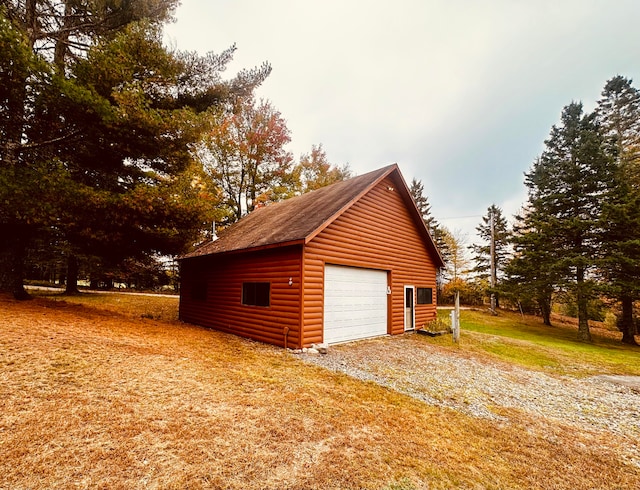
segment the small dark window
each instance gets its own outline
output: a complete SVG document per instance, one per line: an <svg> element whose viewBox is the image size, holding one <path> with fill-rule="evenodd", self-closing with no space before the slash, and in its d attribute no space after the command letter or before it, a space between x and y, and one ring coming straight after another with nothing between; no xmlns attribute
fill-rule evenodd
<svg viewBox="0 0 640 490"><path fill-rule="evenodd" d="M423 288L417 287L417 304L433 304L433 297L432 288Z"/></svg>
<svg viewBox="0 0 640 490"><path fill-rule="evenodd" d="M261 306L266 307L270 306L270 283L266 282L243 282L242 299L242 304L253 306Z"/></svg>
<svg viewBox="0 0 640 490"><path fill-rule="evenodd" d="M201 301L206 301L207 297L207 283L206 279L202 278L194 279L191 285L191 299Z"/></svg>

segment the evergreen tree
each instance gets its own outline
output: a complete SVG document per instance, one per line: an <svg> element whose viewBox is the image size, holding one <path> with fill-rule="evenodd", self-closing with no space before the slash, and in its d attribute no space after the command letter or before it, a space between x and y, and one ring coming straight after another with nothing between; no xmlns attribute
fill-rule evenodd
<svg viewBox="0 0 640 490"><path fill-rule="evenodd" d="M513 248L513 254L505 266L505 279L501 288L503 292L511 297L520 307L528 310L534 308L539 312L545 325L551 326L551 314L552 300L556 285L560 283L560 276L556 262L556 256L553 244L545 234L547 230L535 228L545 223L544 211L530 206L517 216L511 237L511 244Z"/></svg>
<svg viewBox="0 0 640 490"><path fill-rule="evenodd" d="M487 210L487 214L481 218L483 222L476 227L479 237L483 240L484 244L472 244L470 247L474 254L473 260L475 264L473 271L479 278L488 280L491 285L491 254L492 248L491 243L493 240L493 261L495 269L495 286L497 288L503 277L503 270L508 257L508 253L510 240L510 231L507 221L502 214L502 209L493 203ZM496 295L496 307L499 307L498 297ZM496 290L494 289L490 294L496 294Z"/></svg>
<svg viewBox="0 0 640 490"><path fill-rule="evenodd" d="M23 252L31 237L50 228L63 233L70 247L70 271L74 269L72 256L90 248L93 253L104 253L114 263L130 254L177 253L196 238L210 209L195 199L202 193L194 183L194 150L214 111L240 96L245 96L270 73L268 64L256 70L241 72L234 80L224 83L219 75L233 55L234 47L217 56L170 52L162 46L161 24L169 19L177 2L173 0L132 0L128 2L59 0L4 1L0 7L0 80L7 83L0 90L0 201L0 289L22 297Z"/></svg>
<svg viewBox="0 0 640 490"><path fill-rule="evenodd" d="M620 301L622 311L618 326L623 333L622 342L635 345L634 303L640 296L640 92L632 86L632 81L617 75L606 83L597 107L597 114L603 133L608 139L610 153L615 161L615 167L611 173L600 225L602 232L601 240L603 248L601 266L605 281L603 288L606 294Z"/></svg>
<svg viewBox="0 0 640 490"><path fill-rule="evenodd" d="M560 125L552 128L549 139L545 142L545 150L527 175L525 182L529 190L529 203L531 210L524 223L528 233L537 233L550 246L549 266L561 279L560 287L571 287L577 300L579 340L591 341L587 313L587 303L593 292L593 283L590 274L594 267L599 250L597 233L602 201L606 190L605 186L610 168L610 160L605 151L605 146L594 114L583 114L582 103L573 103L563 108Z"/></svg>
<svg viewBox="0 0 640 490"><path fill-rule="evenodd" d="M431 206L425 193L423 184L420 179L412 178L409 188L410 193L418 209L427 228L430 233L443 260L445 265L449 265L455 257L455 253L450 247L453 241L448 230L439 223L431 213ZM437 272L436 282L437 281L438 294L441 294L444 283L446 279L447 273L445 268L441 268Z"/></svg>
<svg viewBox="0 0 640 490"><path fill-rule="evenodd" d="M445 262L449 261L450 255L448 246L450 241L448 236L449 232L443 227L431 213L431 206L424 191L424 186L422 182L413 177L409 187L410 192L426 226L430 233L439 251Z"/></svg>
<svg viewBox="0 0 640 490"><path fill-rule="evenodd" d="M409 190L420 213L425 224L431 233L439 226L438 221L431 215L431 206L424 191L424 186L422 182L413 177L409 187Z"/></svg>

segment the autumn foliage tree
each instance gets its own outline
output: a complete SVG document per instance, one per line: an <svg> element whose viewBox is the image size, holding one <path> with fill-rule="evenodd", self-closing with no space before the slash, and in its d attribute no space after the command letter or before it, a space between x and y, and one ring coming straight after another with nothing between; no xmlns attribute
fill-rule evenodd
<svg viewBox="0 0 640 490"><path fill-rule="evenodd" d="M299 163L295 165L292 171L294 188L292 190L294 194L300 194L312 191L331 184L350 178L353 175L347 163L342 166L337 166L330 163L324 150L322 144L317 145L313 145L310 153L306 153L301 156Z"/></svg>
<svg viewBox="0 0 640 490"><path fill-rule="evenodd" d="M220 118L208 133L205 145L202 150L207 170L216 185L222 189L226 223L233 223L254 209L258 203L258 197L267 194L271 199L278 200L280 194L286 196L291 186L291 171L293 160L291 153L284 148L290 140L290 132L282 115L268 101L262 100L258 102L252 97L240 97Z"/></svg>

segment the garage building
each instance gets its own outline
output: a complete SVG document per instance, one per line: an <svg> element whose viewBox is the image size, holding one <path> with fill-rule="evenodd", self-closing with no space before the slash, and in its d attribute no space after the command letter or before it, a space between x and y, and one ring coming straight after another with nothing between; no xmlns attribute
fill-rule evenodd
<svg viewBox="0 0 640 490"><path fill-rule="evenodd" d="M181 258L181 283L180 316L181 320L289 348L307 347L315 343L337 343L413 330L436 317L436 272L443 262L402 177L398 167L394 164L254 211L223 231L219 237Z"/></svg>

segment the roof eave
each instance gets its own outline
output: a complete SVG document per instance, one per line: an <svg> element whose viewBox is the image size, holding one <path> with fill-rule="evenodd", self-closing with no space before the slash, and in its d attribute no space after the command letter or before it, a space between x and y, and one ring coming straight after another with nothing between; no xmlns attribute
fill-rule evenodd
<svg viewBox="0 0 640 490"><path fill-rule="evenodd" d="M261 251L271 249L297 245L301 245L305 243L305 239L297 239L283 242L257 246L253 247L222 251L196 255L190 255L188 254L177 259L179 261L216 256L230 255L237 254Z"/></svg>
<svg viewBox="0 0 640 490"><path fill-rule="evenodd" d="M402 185L402 190L405 197L405 202L409 210L413 217L415 222L426 241L429 249L433 253L437 268L441 268L445 267L444 261L435 243L435 241L431 235L416 204L406 183L400 172L396 173Z"/></svg>

